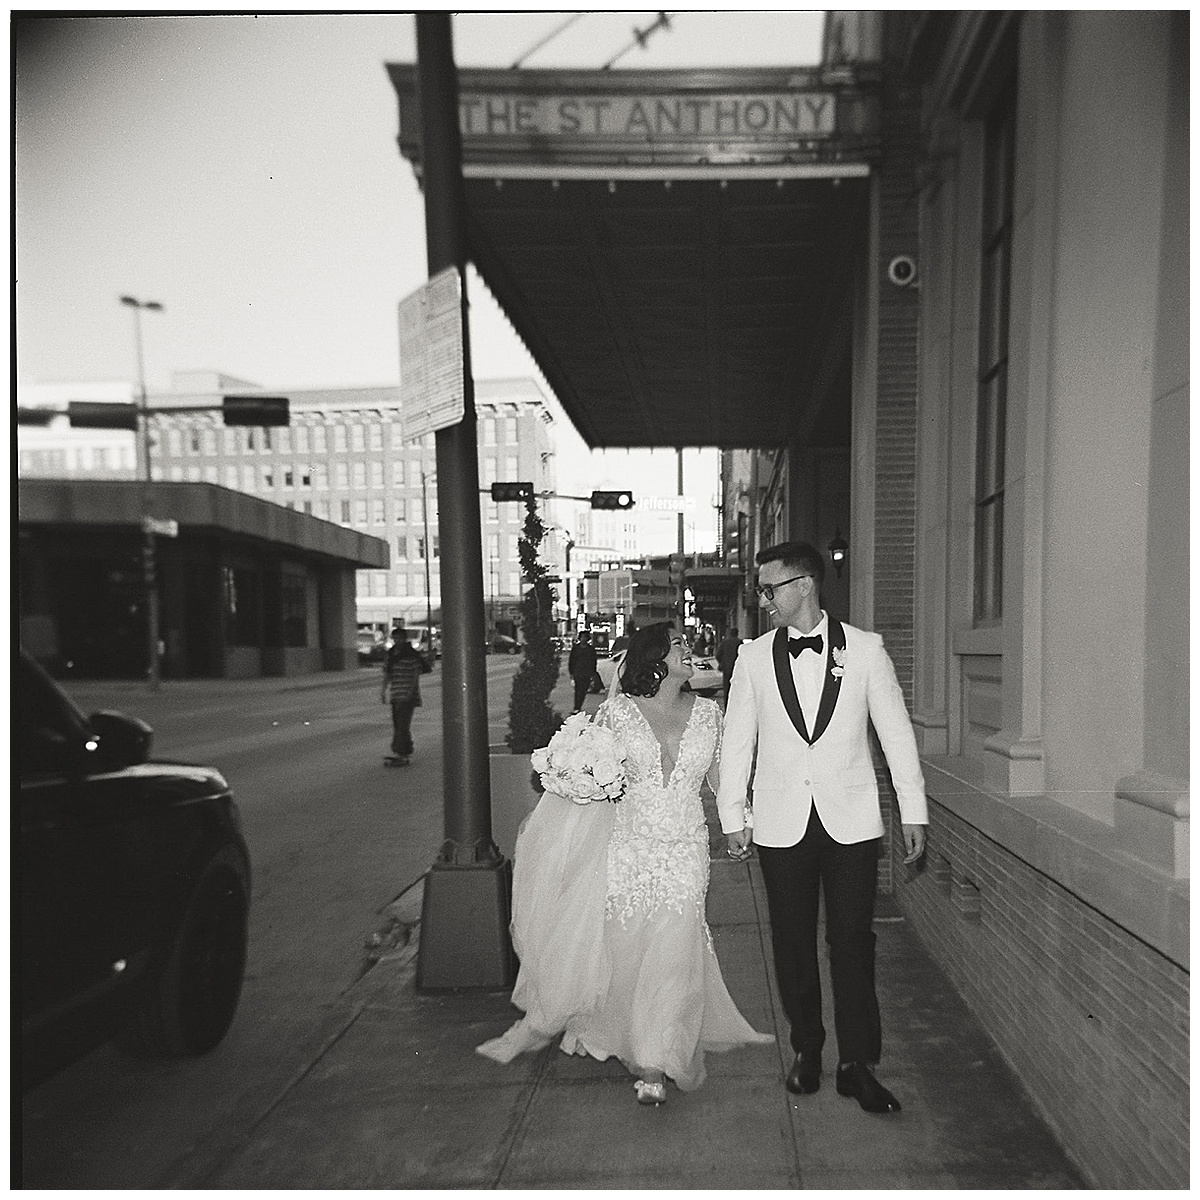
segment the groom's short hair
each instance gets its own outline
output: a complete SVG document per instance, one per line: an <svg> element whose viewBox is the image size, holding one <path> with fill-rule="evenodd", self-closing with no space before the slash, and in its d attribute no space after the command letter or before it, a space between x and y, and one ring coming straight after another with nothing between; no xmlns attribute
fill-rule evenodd
<svg viewBox="0 0 1200 1200"><path fill-rule="evenodd" d="M787 541L764 549L756 555L756 564L761 566L769 562L780 562L787 568L799 572L811 574L816 580L819 588L823 583L825 572L824 557L811 543L800 541Z"/></svg>

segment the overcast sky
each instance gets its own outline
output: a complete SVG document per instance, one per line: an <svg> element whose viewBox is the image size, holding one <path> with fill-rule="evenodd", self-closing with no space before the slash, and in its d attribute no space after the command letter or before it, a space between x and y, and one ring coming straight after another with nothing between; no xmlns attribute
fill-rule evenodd
<svg viewBox="0 0 1200 1200"><path fill-rule="evenodd" d="M384 63L416 60L412 15L304 15L79 17L17 23L14 35L16 99L17 373L20 383L128 379L135 373L131 311L118 303L119 294L161 302L166 311L144 315L144 359L150 390L167 386L174 370L213 369L274 388L390 384L398 381L397 301L426 280L423 207L411 168L397 150L398 108ZM619 60L618 68L816 63L820 52L820 12L687 13ZM462 66L508 66L568 19L570 13L463 13L454 17L455 60ZM583 13L523 66L600 66L627 46L656 13ZM534 374L531 360L490 298L476 284L472 294L472 345L476 378Z"/></svg>

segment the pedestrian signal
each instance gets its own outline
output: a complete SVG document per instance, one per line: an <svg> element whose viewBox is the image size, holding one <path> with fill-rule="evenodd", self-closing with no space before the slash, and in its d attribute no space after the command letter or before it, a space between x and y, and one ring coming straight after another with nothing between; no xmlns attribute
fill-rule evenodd
<svg viewBox="0 0 1200 1200"><path fill-rule="evenodd" d="M68 414L70 425L76 428L90 428L138 430L138 405L126 402L79 401L68 401Z"/></svg>
<svg viewBox="0 0 1200 1200"><path fill-rule="evenodd" d="M526 481L517 482L492 482L491 487L491 497L494 502L516 502L530 500L533 495L533 483Z"/></svg>
<svg viewBox="0 0 1200 1200"><path fill-rule="evenodd" d="M631 491L626 490L619 491L592 491L590 499L590 506L594 509L613 509L626 510L632 508L634 504L634 498Z"/></svg>
<svg viewBox="0 0 1200 1200"><path fill-rule="evenodd" d="M222 399L222 413L225 426L252 426L256 427L285 426L290 425L289 402L288 397L249 395L224 395Z"/></svg>

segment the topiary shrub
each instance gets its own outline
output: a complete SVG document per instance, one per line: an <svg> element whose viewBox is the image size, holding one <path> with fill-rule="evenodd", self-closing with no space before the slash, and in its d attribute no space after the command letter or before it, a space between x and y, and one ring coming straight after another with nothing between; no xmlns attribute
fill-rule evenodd
<svg viewBox="0 0 1200 1200"><path fill-rule="evenodd" d="M518 549L525 589L520 608L520 623L524 641L522 661L513 680L509 712L509 730L506 740L511 752L524 754L546 745L564 721L563 715L550 707L549 699L560 672L560 655L554 640L556 632L553 609L556 593L546 580L549 570L538 558L538 548L546 533L546 527L538 514L536 499L531 496L525 501L527 513Z"/></svg>

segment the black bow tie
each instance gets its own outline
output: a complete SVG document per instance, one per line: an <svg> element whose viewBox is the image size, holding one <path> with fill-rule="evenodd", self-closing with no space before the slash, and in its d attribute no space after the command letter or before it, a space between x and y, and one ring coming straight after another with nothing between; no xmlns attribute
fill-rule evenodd
<svg viewBox="0 0 1200 1200"><path fill-rule="evenodd" d="M797 657L806 649L810 649L821 655L823 651L823 639L820 634L807 637L788 637L788 648L791 656Z"/></svg>

